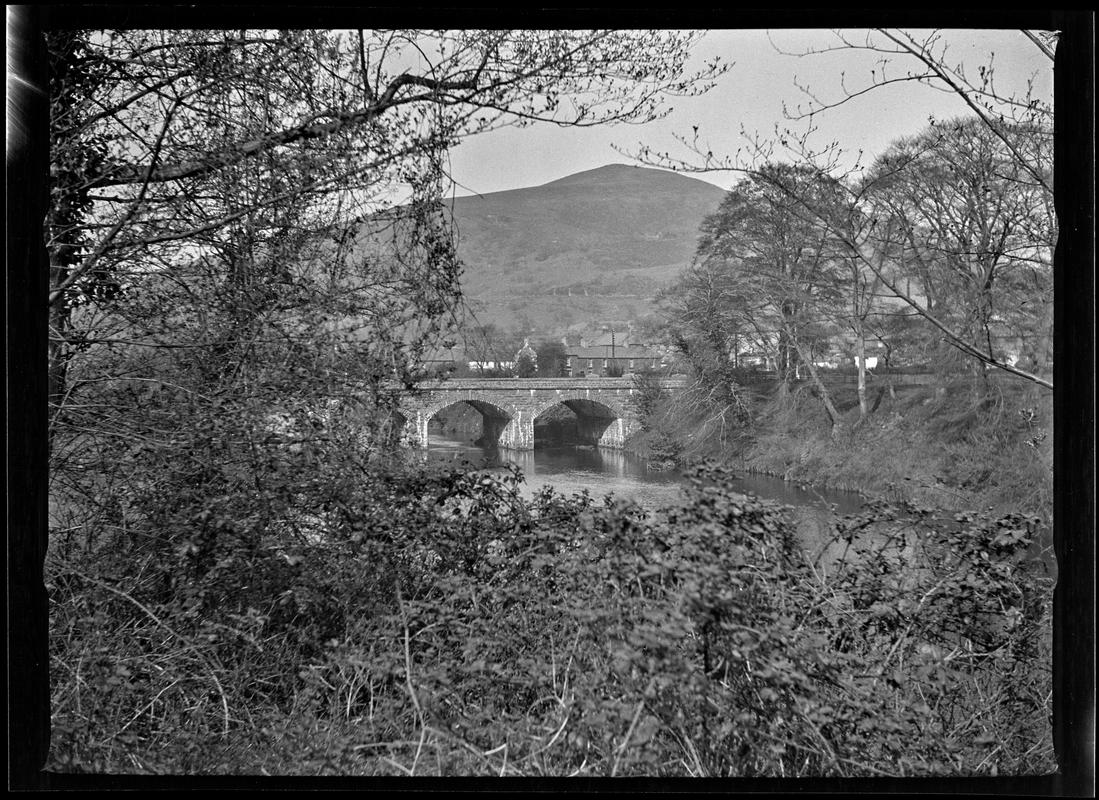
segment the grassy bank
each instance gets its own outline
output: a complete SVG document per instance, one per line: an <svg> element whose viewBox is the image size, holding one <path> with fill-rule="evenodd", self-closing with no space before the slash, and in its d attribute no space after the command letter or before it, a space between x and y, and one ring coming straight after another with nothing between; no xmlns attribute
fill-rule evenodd
<svg viewBox="0 0 1099 800"><path fill-rule="evenodd" d="M1052 516L1052 396L1041 388L1009 377L975 384L971 379L944 380L939 386L898 386L892 395L884 385L870 387L869 402L877 407L860 422L855 385L831 387L833 401L843 417L835 434L810 384L799 384L786 394L777 384L759 385L746 392L752 419L745 424L721 429L704 413L678 414L674 400L666 401L653 417L648 430L633 441L638 452L653 459L716 457L740 469L822 487L859 491L871 497L914 502L950 510L991 509L1037 515L1048 523Z"/></svg>

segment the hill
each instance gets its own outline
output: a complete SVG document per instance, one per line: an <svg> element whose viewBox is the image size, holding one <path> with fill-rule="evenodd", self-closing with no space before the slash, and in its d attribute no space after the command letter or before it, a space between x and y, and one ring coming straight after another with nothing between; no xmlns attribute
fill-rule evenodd
<svg viewBox="0 0 1099 800"><path fill-rule="evenodd" d="M568 325L599 319L632 319L651 311L653 294L689 263L696 245L698 228L704 216L715 211L725 192L712 184L672 172L617 163L565 177L540 186L455 198L451 206L459 238L459 252L466 265L463 287L483 321L510 328L525 318L541 333L557 332Z"/></svg>

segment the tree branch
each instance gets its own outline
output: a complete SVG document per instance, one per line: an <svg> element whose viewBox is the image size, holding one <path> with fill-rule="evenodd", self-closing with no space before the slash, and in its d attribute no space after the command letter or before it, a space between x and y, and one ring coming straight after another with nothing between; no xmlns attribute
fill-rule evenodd
<svg viewBox="0 0 1099 800"><path fill-rule="evenodd" d="M169 108L151 154L150 163L146 170L144 179L137 196L132 202L128 210L99 243L94 251L51 292L48 301L49 306L56 304L64 295L65 291L94 268L100 257L110 248L112 241L137 212L143 202L165 137L178 104L177 102Z"/></svg>
<svg viewBox="0 0 1099 800"><path fill-rule="evenodd" d="M279 146L330 136L345 128L368 123L395 106L425 100L443 92L477 89L475 81L471 79L456 81L435 80L421 76L404 73L395 78L387 87L385 93L374 103L362 110L335 115L333 121L322 123L309 122L240 144L228 150L212 154L201 160L165 166L158 168L127 165L106 173L89 183L94 187L109 186L142 182L147 183L159 183L200 176L228 167ZM396 94L405 86L418 86L428 89L430 93L397 100Z"/></svg>
<svg viewBox="0 0 1099 800"><path fill-rule="evenodd" d="M885 29L876 29L881 33L919 59L958 95L994 134L999 138L1015 157L1020 165L1048 192L1052 194L1053 188L1042 174L1035 169L1001 130L998 124L990 118L986 110L973 100L968 91L958 82L953 77L944 66L931 57L921 48L912 43L906 43Z"/></svg>
<svg viewBox="0 0 1099 800"><path fill-rule="evenodd" d="M1022 31L1039 49L1052 63L1055 59L1055 54L1053 50L1035 34L1028 30L1024 29Z"/></svg>

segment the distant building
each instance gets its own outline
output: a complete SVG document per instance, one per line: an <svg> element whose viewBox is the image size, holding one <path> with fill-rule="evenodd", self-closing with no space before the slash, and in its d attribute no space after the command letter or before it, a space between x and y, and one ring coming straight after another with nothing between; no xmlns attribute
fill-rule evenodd
<svg viewBox="0 0 1099 800"><path fill-rule="evenodd" d="M437 348L426 353L421 362L424 368L429 374L440 375L449 375L457 377L472 376L481 376L496 377L503 373L511 374L516 366L516 361L478 358L475 354L470 353L457 346Z"/></svg>
<svg viewBox="0 0 1099 800"><path fill-rule="evenodd" d="M746 350L736 354L734 360L735 366L745 369L757 369L768 371L775 369L775 363L773 358L764 352L758 351Z"/></svg>
<svg viewBox="0 0 1099 800"><path fill-rule="evenodd" d="M572 377L601 377L609 375L628 375L650 369L660 369L663 363L663 353L653 348L640 346L622 345L616 343L614 347L607 345L566 348L566 364L567 374Z"/></svg>

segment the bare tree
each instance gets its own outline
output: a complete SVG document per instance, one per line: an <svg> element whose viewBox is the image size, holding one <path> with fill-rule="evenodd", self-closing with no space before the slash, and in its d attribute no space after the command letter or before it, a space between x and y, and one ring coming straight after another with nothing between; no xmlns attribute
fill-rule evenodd
<svg viewBox="0 0 1099 800"><path fill-rule="evenodd" d="M804 83L799 87L807 98L807 104L788 114L791 120L802 121L883 87L901 83L917 83L957 96L991 133L999 139L1020 168L1040 187L1052 195L1051 151L1053 120L1052 104L1036 90L1033 77L1024 87L1005 89L996 86L994 56L990 54L988 62L977 66L975 76L972 66L954 61L949 53L949 42L941 29L920 35L905 30L877 28L858 34L839 30L833 31L834 43L826 48L788 54L803 57L835 50L867 53L875 59L875 66L862 85L850 85L844 75L840 75L840 91L836 99L826 99L816 90ZM1052 68L1059 32L1023 30L1019 33L1032 43ZM1011 134L1021 128L1031 131L1031 137L1024 140Z"/></svg>

